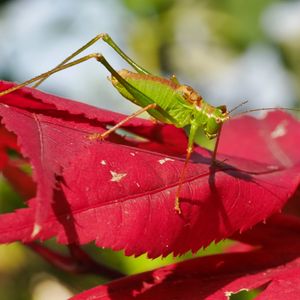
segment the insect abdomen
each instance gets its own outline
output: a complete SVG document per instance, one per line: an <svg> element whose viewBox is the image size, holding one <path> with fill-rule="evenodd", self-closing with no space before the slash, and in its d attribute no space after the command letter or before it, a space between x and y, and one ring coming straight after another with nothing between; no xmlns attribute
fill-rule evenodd
<svg viewBox="0 0 300 300"><path fill-rule="evenodd" d="M164 110L170 114L179 123L173 124L179 127L183 127L189 123L192 106L188 104L184 98L178 90L180 86L176 84L170 80L159 77L154 76L135 73L126 70L122 70L118 72L123 78L133 86L151 99L157 104ZM140 106L142 105L114 78L111 79L113 84L123 96L132 102ZM168 123L168 120L162 120L163 122ZM152 113L149 111L150 115Z"/></svg>

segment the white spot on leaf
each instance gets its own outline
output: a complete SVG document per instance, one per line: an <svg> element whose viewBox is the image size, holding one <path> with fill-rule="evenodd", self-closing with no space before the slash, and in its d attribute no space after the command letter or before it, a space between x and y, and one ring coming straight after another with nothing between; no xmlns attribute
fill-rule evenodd
<svg viewBox="0 0 300 300"><path fill-rule="evenodd" d="M119 173L112 171L110 171L110 172L112 176L111 180L109 181L115 182L119 182L128 174L126 173Z"/></svg>
<svg viewBox="0 0 300 300"><path fill-rule="evenodd" d="M160 159L158 162L162 165L168 161L174 161L174 159L168 158L163 158L165 159Z"/></svg>
<svg viewBox="0 0 300 300"><path fill-rule="evenodd" d="M38 224L36 223L35 222L34 226L31 236L31 238L33 238L40 232L42 227Z"/></svg>
<svg viewBox="0 0 300 300"><path fill-rule="evenodd" d="M239 290L234 292L232 291L225 291L224 294L227 298L228 299L230 299L230 297L244 291L247 292L249 291L249 289L243 288Z"/></svg>
<svg viewBox="0 0 300 300"><path fill-rule="evenodd" d="M130 154L131 156L135 156L135 153L131 152Z"/></svg>
<svg viewBox="0 0 300 300"><path fill-rule="evenodd" d="M104 160L102 160L101 163L101 165L106 165L106 161Z"/></svg>
<svg viewBox="0 0 300 300"><path fill-rule="evenodd" d="M227 292L229 291L225 291L225 293L224 293L226 297L229 297L229 299L231 295L235 293L233 292L229 292L231 291Z"/></svg>
<svg viewBox="0 0 300 300"><path fill-rule="evenodd" d="M277 126L271 133L271 137L274 139L285 135L287 132L286 128L287 122L284 121L277 125Z"/></svg>
<svg viewBox="0 0 300 300"><path fill-rule="evenodd" d="M272 171L280 169L279 168L279 166L274 165L271 165L267 166L267 169Z"/></svg>

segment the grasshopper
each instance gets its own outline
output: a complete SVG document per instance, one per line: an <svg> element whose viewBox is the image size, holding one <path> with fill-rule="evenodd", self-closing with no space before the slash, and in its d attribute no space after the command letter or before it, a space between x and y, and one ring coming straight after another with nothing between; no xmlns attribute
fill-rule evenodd
<svg viewBox="0 0 300 300"><path fill-rule="evenodd" d="M216 142L212 155L212 164L216 163L216 157L220 134L223 123L229 119L229 115L235 108L229 112L225 105L215 107L206 102L199 93L189 86L180 83L175 75L168 79L153 75L136 63L124 53L108 34L104 33L98 35L69 56L54 68L42 74L4 91L0 92L0 97L23 87L35 83L32 87L37 87L46 79L53 74L94 58L103 65L111 74L110 81L123 97L142 108L130 115L108 130L101 134L97 133L91 136L92 139L104 139L111 133L120 127L129 120L147 111L154 119L167 124L172 124L179 128L189 127L189 132L185 163L181 172L176 193L174 208L177 213L181 214L180 201L180 193L188 163L192 154L195 137L198 129L202 128L207 138L212 139L216 138ZM89 54L73 60L78 55L96 42L102 40L115 50L127 63L132 66L135 72L126 70L116 71L108 62L102 54L96 53Z"/></svg>

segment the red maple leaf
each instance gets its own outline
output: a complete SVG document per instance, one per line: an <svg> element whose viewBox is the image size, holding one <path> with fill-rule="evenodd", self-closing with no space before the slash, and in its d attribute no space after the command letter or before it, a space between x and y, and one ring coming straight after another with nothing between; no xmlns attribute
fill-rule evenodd
<svg viewBox="0 0 300 300"><path fill-rule="evenodd" d="M162 299L182 299L197 300L201 299L210 300L227 300L231 296L242 291L250 291L257 288L257 295L254 299L284 299L284 297L290 297L297 300L300 296L300 279L299 238L295 235L288 244L280 247L268 247L246 252L239 252L208 256L189 260L158 269L124 278L86 291L71 298L73 300L86 300L91 299L100 300L106 300L110 299L119 300L139 299L139 300ZM271 232L276 235L276 229Z"/></svg>
<svg viewBox="0 0 300 300"><path fill-rule="evenodd" d="M113 133L106 141L101 142L90 138L93 133L101 133L124 118L121 114L111 112L30 89L25 88L0 98L0 114L3 126L17 137L18 146L14 145L32 165L34 179L37 185L36 196L28 202L28 207L0 216L0 243L18 241L29 242L57 237L58 242L65 244L83 244L93 241L99 246L117 250L124 249L127 255L147 253L149 257L165 256L173 252L176 256L190 250L195 251L209 243L230 237L263 249L239 254L226 254L209 258L204 258L124 279L81 295L77 299L89 299L88 295L101 299L127 299L135 290L140 299L153 299L173 289L181 299L197 299L196 292L203 293L203 299L224 299L224 289L217 288L221 285L228 291L236 291L246 284L250 289L272 283L268 286L279 287L272 281L277 282L285 276L296 282L297 266L298 245L295 231L299 230L298 218L295 222L283 221L277 216L268 220L271 228L258 225L251 231L246 230L280 212L298 188L300 177L300 158L298 149L300 145L300 123L290 115L279 111L274 112L259 120L249 116L229 121L223 127L218 156L218 160L222 162L218 168L211 168L211 152L196 146L187 170L181 193L181 215L175 212L174 203L178 180L183 167L187 140L184 131L169 125L158 124L142 119L132 119L123 128L128 134ZM216 281L199 291L192 288L206 281L207 273L216 276ZM12 166L5 151L7 143L0 143L0 157L6 166ZM283 256L279 256L280 246L272 236L275 234L285 237ZM11 83L0 82L0 91L9 88ZM228 280L228 274L234 274L238 280ZM271 272L269 277L264 275L266 268ZM291 262L284 268L280 265L286 262ZM253 271L257 276L246 275ZM254 260L258 263L247 263Z"/></svg>
<svg viewBox="0 0 300 300"><path fill-rule="evenodd" d="M140 134L152 142L144 143L115 134L109 141L101 142L89 139L89 134L104 131L107 125L118 123L123 116L29 89L24 89L1 98L4 104L0 108L3 124L17 135L21 151L31 162L38 187L36 198L31 200L27 208L0 217L1 242L9 242L17 240L29 241L57 236L59 242L83 244L95 240L97 245L116 249L125 249L126 253L138 255L147 252L151 258L172 253L181 254L189 250L195 251L214 240L218 241L231 235L235 232L245 230L280 210L298 186L300 165L296 151L299 141L299 122L287 114L280 112L270 113L263 121L248 117L234 120L225 124L219 151L226 153L218 156L220 160L225 160L223 167L215 171L210 168L210 153L197 146L187 172L181 195L182 216L174 212L175 192L184 161L181 155L162 155L165 146L169 154L172 148L164 134L164 126L140 119L131 120L124 129ZM179 135L177 152L182 152L182 145L186 140L181 130L171 127ZM279 136L275 134L280 126L284 126L285 132ZM148 144L152 150L154 145L161 152L145 150ZM9 86L3 82L1 90ZM234 140L229 135L233 132Z"/></svg>

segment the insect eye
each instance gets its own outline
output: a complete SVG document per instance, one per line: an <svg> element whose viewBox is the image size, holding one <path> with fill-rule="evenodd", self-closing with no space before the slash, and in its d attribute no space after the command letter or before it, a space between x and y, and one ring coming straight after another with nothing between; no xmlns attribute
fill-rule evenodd
<svg viewBox="0 0 300 300"><path fill-rule="evenodd" d="M217 124L221 123L221 120L218 116L216 119L216 123L219 123Z"/></svg>

